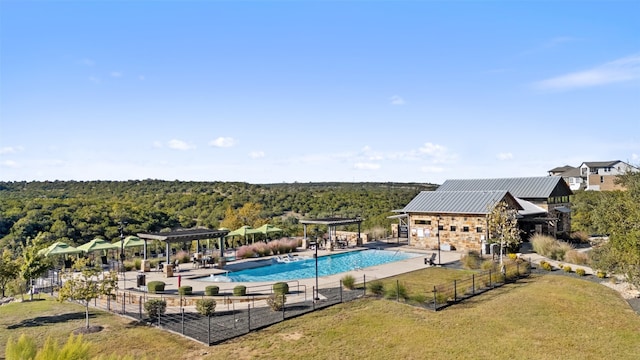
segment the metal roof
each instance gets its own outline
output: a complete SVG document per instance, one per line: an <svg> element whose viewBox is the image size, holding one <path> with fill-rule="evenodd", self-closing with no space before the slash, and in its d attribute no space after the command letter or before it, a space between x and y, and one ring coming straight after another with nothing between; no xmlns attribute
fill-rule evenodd
<svg viewBox="0 0 640 360"><path fill-rule="evenodd" d="M170 232L148 233L138 233L137 236L143 239L157 240L169 242L176 242L197 240L204 239L211 239L223 237L230 232L227 230L194 229L193 229L188 230L182 230Z"/></svg>
<svg viewBox="0 0 640 360"><path fill-rule="evenodd" d="M406 213L445 213L468 214L488 214L496 203L508 197L512 199L514 203L518 204L509 192L504 190L500 191L422 191L401 210Z"/></svg>
<svg viewBox="0 0 640 360"><path fill-rule="evenodd" d="M605 161L587 162L583 162L583 164L591 168L614 167L613 166L618 163L622 161L619 160L615 160L611 161Z"/></svg>
<svg viewBox="0 0 640 360"><path fill-rule="evenodd" d="M519 215L526 216L543 214L547 214L547 210L525 200L519 198L515 198L518 203L523 209L519 211L518 212Z"/></svg>
<svg viewBox="0 0 640 360"><path fill-rule="evenodd" d="M326 218L308 219L304 219L300 220L300 223L305 224L327 225L330 226L346 225L363 223L364 219L359 217L354 218Z"/></svg>
<svg viewBox="0 0 640 360"><path fill-rule="evenodd" d="M459 179L447 180L435 191L495 191L502 190L507 191L515 197L528 199L535 198L547 198L551 196L566 195L571 195L572 193L565 181L559 176L546 176L544 177L507 178L487 179Z"/></svg>

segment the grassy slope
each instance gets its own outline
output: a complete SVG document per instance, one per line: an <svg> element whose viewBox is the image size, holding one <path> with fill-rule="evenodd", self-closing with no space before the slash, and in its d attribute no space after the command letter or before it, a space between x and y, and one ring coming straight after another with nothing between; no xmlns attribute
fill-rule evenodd
<svg viewBox="0 0 640 360"><path fill-rule="evenodd" d="M90 323L106 326L103 332L85 336L94 343L93 354L124 353L151 358L225 359L277 358L333 359L396 358L416 359L433 358L457 359L500 358L535 359L600 359L604 358L635 359L640 352L640 319L617 293L606 287L583 280L556 276L542 276L533 278L486 293L467 302L436 313L389 301L368 299L340 305L279 324L228 343L209 348L183 338L150 328L133 326L123 319L95 311ZM18 336L21 331L33 335L50 335L63 340L72 329L82 326L84 319L81 307L49 301L37 301L32 303L12 304L0 307L0 344L4 344L9 336ZM47 316L68 313L80 313L71 320L40 326L28 326L34 316ZM21 322L25 326L9 331L7 326Z"/></svg>

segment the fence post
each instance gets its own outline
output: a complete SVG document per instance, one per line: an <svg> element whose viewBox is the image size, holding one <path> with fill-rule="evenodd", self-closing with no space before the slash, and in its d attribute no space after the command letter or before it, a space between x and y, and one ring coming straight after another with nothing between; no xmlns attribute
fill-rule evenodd
<svg viewBox="0 0 640 360"><path fill-rule="evenodd" d="M280 295L282 295L282 308L283 322L285 319L285 295L284 293Z"/></svg>
<svg viewBox="0 0 640 360"><path fill-rule="evenodd" d="M454 302L457 302L457 289L456 280L453 280L454 290Z"/></svg>
<svg viewBox="0 0 640 360"><path fill-rule="evenodd" d="M340 303L344 302L343 301L343 291L342 280L339 281L340 297Z"/></svg>
<svg viewBox="0 0 640 360"><path fill-rule="evenodd" d="M110 295L108 295L107 298L107 311L110 311Z"/></svg>
<svg viewBox="0 0 640 360"><path fill-rule="evenodd" d="M126 293L123 293L122 306L122 314L125 314L125 307L126 297Z"/></svg>
<svg viewBox="0 0 640 360"><path fill-rule="evenodd" d="M492 285L492 277L491 270L489 270L489 286L490 288L494 287Z"/></svg>
<svg viewBox="0 0 640 360"><path fill-rule="evenodd" d="M366 274L363 274L363 296L366 296L366 287L367 289L366 282Z"/></svg>
<svg viewBox="0 0 640 360"><path fill-rule="evenodd" d="M437 290L435 285L433 288L433 295L434 307L434 311L438 310L437 309Z"/></svg>
<svg viewBox="0 0 640 360"><path fill-rule="evenodd" d="M472 295L475 295L475 274L472 274Z"/></svg>
<svg viewBox="0 0 640 360"><path fill-rule="evenodd" d="M521 277L520 276L519 264L520 263L516 262L517 274L517 278Z"/></svg>
<svg viewBox="0 0 640 360"><path fill-rule="evenodd" d="M207 331L208 337L208 345L211 345L211 315L208 315L208 333Z"/></svg>
<svg viewBox="0 0 640 360"><path fill-rule="evenodd" d="M396 280L396 292L397 302L399 302L399 280Z"/></svg>
<svg viewBox="0 0 640 360"><path fill-rule="evenodd" d="M237 325L235 310L235 302L236 301L232 302L232 309L233 319L234 329L237 328L236 323Z"/></svg>
<svg viewBox="0 0 640 360"><path fill-rule="evenodd" d="M158 312L158 326L160 329L161 325L161 314L162 313Z"/></svg>
<svg viewBox="0 0 640 360"><path fill-rule="evenodd" d="M139 296L139 319L142 319L142 296Z"/></svg>
<svg viewBox="0 0 640 360"><path fill-rule="evenodd" d="M315 311L316 300L315 299L316 297L315 286L312 287L313 294L313 298L312 302L313 306L313 310Z"/></svg>
<svg viewBox="0 0 640 360"><path fill-rule="evenodd" d="M184 312L184 308L181 308L181 318L182 332L183 336L185 333L185 329Z"/></svg>
<svg viewBox="0 0 640 360"><path fill-rule="evenodd" d="M251 306L250 304L246 304L248 305L247 318L248 327L249 333L251 330L251 325L250 327L251 319Z"/></svg>

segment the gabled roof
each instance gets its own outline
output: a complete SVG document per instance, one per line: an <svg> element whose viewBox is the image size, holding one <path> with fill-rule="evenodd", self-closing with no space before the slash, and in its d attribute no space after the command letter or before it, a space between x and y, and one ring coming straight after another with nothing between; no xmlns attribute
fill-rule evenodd
<svg viewBox="0 0 640 360"><path fill-rule="evenodd" d="M554 168L548 171L548 172L557 173L562 173L572 169L576 169L575 167L568 165L564 165L566 166L562 166Z"/></svg>
<svg viewBox="0 0 640 360"><path fill-rule="evenodd" d="M578 168L573 168L571 169L566 171L560 174L559 175L559 176L566 177L581 177L580 169Z"/></svg>
<svg viewBox="0 0 640 360"><path fill-rule="evenodd" d="M518 211L518 214L524 216L535 215L546 214L547 210L525 200L518 198L515 199L522 208L523 209Z"/></svg>
<svg viewBox="0 0 640 360"><path fill-rule="evenodd" d="M591 168L613 167L616 164L622 161L618 160L614 160L612 161L607 161L587 162L583 162L581 166L584 165L589 166L587 167Z"/></svg>
<svg viewBox="0 0 640 360"><path fill-rule="evenodd" d="M401 211L407 213L444 213L467 214L488 214L492 209L496 203L506 198L510 200L511 203L515 204L522 210L518 203L509 192L503 190L501 191L422 191L404 207Z"/></svg>
<svg viewBox="0 0 640 360"><path fill-rule="evenodd" d="M508 191L511 195L515 197L528 199L535 198L545 199L551 196L571 195L572 191L563 179L559 176L546 176L544 177L507 178L487 179L461 179L447 180L435 191L496 191L501 190Z"/></svg>

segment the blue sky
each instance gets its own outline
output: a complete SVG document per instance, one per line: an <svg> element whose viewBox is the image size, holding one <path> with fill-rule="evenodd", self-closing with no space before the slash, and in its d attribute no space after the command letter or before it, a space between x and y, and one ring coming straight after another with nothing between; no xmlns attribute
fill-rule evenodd
<svg viewBox="0 0 640 360"><path fill-rule="evenodd" d="M295 1L200 1L24 2L0 1L0 180L113 180L148 179L251 182L387 181L440 183L449 178L545 176L552 167L589 161L622 160L638 165L640 156L640 2L581 2Z"/></svg>

